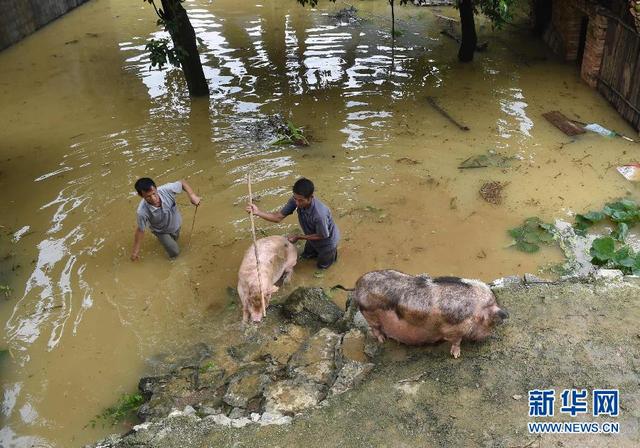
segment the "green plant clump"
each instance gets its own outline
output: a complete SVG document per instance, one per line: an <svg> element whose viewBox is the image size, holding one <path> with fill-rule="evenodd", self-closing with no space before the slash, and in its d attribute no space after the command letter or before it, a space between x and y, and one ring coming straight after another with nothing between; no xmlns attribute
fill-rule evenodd
<svg viewBox="0 0 640 448"><path fill-rule="evenodd" d="M537 252L540 248L540 244L551 244L554 240L554 233L555 227L551 224L545 223L536 217L532 217L525 220L522 226L511 229L508 231L514 240L513 246L517 249L524 252L531 253Z"/></svg>
<svg viewBox="0 0 640 448"><path fill-rule="evenodd" d="M95 427L98 422L101 421L103 426L108 423L113 426L132 416L145 401L144 397L140 394L136 393L137 394L123 394L115 405L104 410L90 421L90 426Z"/></svg>
<svg viewBox="0 0 640 448"><path fill-rule="evenodd" d="M626 238L629 228L640 221L640 208L635 201L628 199L622 199L622 200L605 204L603 210L598 212L592 211L585 214L580 214L576 215L574 228L577 234L581 235L585 235L588 228L593 225L608 218L612 222L617 224L617 228L611 236L617 240L623 242Z"/></svg>
<svg viewBox="0 0 640 448"><path fill-rule="evenodd" d="M276 140L271 143L273 145L282 145L293 144L299 146L308 146L310 141L305 137L301 128L294 126L292 122L288 121L284 133L280 133L276 136Z"/></svg>
<svg viewBox="0 0 640 448"><path fill-rule="evenodd" d="M589 253L593 257L591 261L594 265L602 266L613 269L618 269L627 274L640 275L640 253L636 253L628 246L624 245L616 249L616 240L610 236L597 238L593 243Z"/></svg>
<svg viewBox="0 0 640 448"><path fill-rule="evenodd" d="M12 288L6 285L4 285L0 284L0 295L4 295L6 299L7 298L8 298L12 291Z"/></svg>

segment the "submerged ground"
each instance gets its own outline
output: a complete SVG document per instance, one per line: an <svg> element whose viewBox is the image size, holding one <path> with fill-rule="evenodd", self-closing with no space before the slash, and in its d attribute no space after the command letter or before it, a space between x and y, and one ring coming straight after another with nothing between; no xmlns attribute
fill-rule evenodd
<svg viewBox="0 0 640 448"><path fill-rule="evenodd" d="M203 62L212 93L210 100L190 101L180 71L150 69L145 43L160 36L152 8L139 0L92 0L0 54L0 186L5 200L0 202L0 284L13 288L0 303L0 322L4 330L0 348L12 353L0 359L2 397L0 446L76 446L93 441L114 430L88 425L94 416L131 391L157 352L179 352L194 341L231 341L241 312L228 310L227 287L234 286L241 259L250 242L250 224L242 206L247 198L246 175L251 173L258 205L267 210L277 209L289 198L291 184L302 175L314 179L318 196L331 208L342 235L339 265L320 275L311 263L303 262L295 269L294 286L351 286L362 273L381 268L478 278L488 281L501 276L531 272L563 259L559 250L548 248L533 256L512 250L507 230L531 215L549 222L595 208L616 197L637 196L637 187L616 173L615 166L637 160L639 145L590 133L570 139L541 117L548 110L559 110L571 117L633 135L632 131L603 98L580 81L578 68L555 58L539 40L532 38L522 17L500 32L478 19L479 39L489 41L488 52L478 54L473 64L458 64L456 42L439 32L448 25L437 15L457 17L452 8L396 8L400 34L391 48L388 1L358 1L358 21L344 24L332 14L348 4L324 2L314 11L291 1L190 0L185 3L199 37ZM136 179L147 174L162 183L185 178L203 198L193 234L189 234L194 214L184 195L178 201L184 216L183 241L192 245L171 263L150 234L144 241L141 263L129 262L138 199L132 189ZM260 129L275 112L290 119L312 137L309 148L271 145ZM463 160L490 151L507 156L508 165L474 169L458 169ZM396 394L389 385L394 372L381 370L362 394ZM478 193L486 182L504 183L502 203L492 205ZM283 234L297 229L294 216L278 226L258 221L259 234ZM427 102L429 95L471 130L459 131ZM522 314L528 325L508 340L531 334L535 316ZM385 352L402 360L406 349L390 345ZM563 308L551 308L552 316L560 326ZM453 363L438 351L444 366L466 365ZM522 357L536 348L521 346ZM612 318L602 324L613 327L618 321ZM486 360L478 369L494 367Z"/></svg>

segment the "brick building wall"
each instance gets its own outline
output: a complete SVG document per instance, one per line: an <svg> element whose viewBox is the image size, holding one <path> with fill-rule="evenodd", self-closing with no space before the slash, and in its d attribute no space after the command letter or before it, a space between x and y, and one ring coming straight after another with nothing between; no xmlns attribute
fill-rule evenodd
<svg viewBox="0 0 640 448"><path fill-rule="evenodd" d="M544 39L554 52L567 61L576 61L579 56L582 34L583 21L587 23L586 36L581 64L581 78L592 87L596 87L598 75L603 55L608 21L606 17L601 14L601 7L594 0L552 0L552 16L551 23L544 35Z"/></svg>
<svg viewBox="0 0 640 448"><path fill-rule="evenodd" d="M59 17L88 0L0 0L0 10L2 13L0 16L0 50L6 48L22 39L53 20Z"/></svg>

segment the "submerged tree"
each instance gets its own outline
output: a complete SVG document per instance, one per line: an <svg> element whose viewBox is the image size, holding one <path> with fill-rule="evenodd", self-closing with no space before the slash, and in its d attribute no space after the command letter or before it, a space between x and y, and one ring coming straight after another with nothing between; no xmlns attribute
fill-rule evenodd
<svg viewBox="0 0 640 448"><path fill-rule="evenodd" d="M461 37L460 48L458 54L458 59L462 62L471 62L477 47L477 36L475 26L474 14L482 13L490 19L494 27L500 28L511 18L510 9L515 0L458 0L457 5L460 14L461 32Z"/></svg>
<svg viewBox="0 0 640 448"><path fill-rule="evenodd" d="M171 35L172 44L170 48L168 39L151 39L146 47L150 53L151 65L161 68L168 63L181 67L191 96L209 96L209 90L198 52L195 32L186 11L182 5L183 0L160 0L162 6L158 8L154 0L142 0L152 5L159 18L157 22Z"/></svg>

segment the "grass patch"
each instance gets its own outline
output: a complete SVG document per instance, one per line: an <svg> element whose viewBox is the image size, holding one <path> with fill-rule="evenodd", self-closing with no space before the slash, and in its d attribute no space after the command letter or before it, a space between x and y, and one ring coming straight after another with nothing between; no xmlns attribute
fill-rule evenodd
<svg viewBox="0 0 640 448"><path fill-rule="evenodd" d="M135 418L135 414L145 400L141 394L136 393L134 394L123 394L115 405L107 408L93 418L88 424L93 428L100 422L104 428L107 424L114 426L126 420Z"/></svg>

